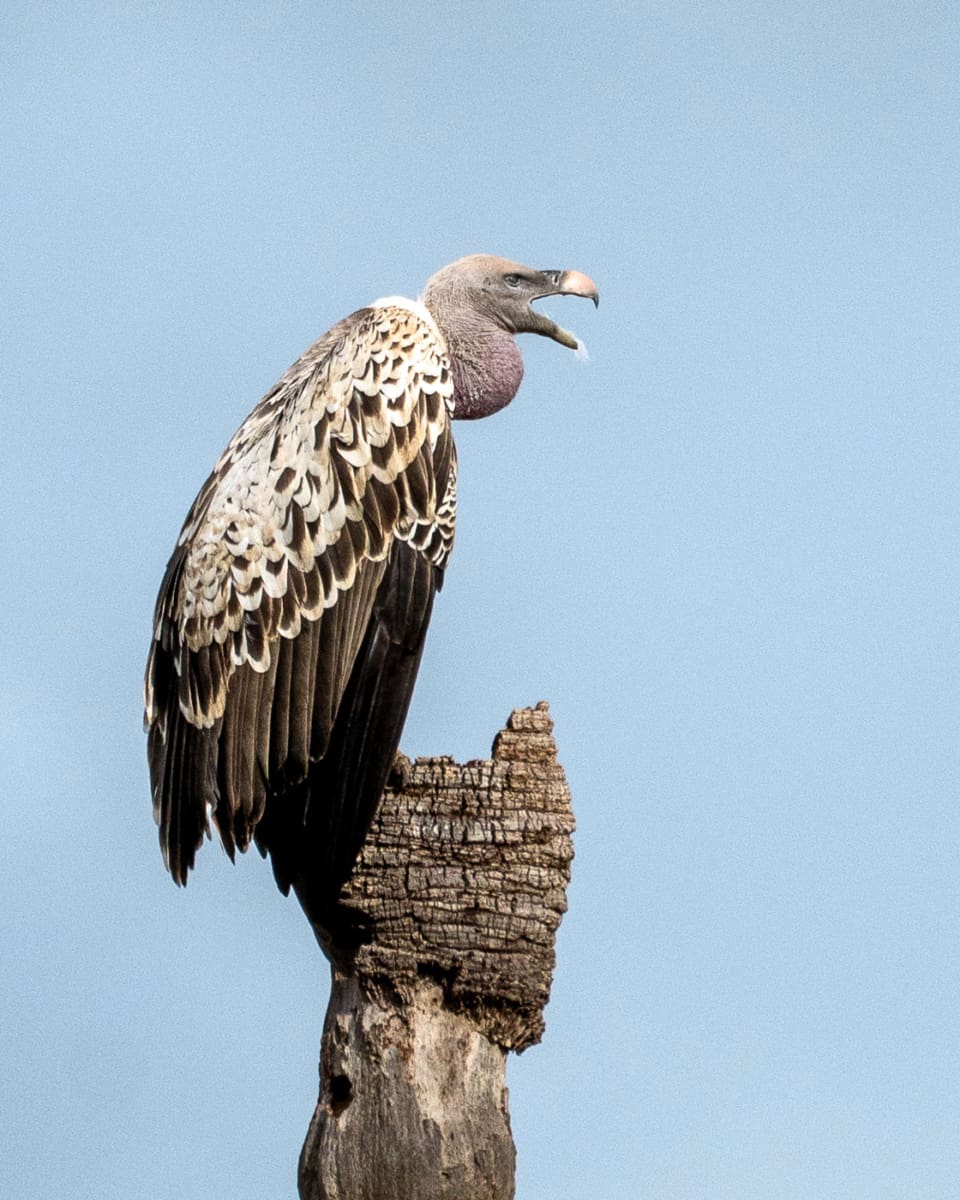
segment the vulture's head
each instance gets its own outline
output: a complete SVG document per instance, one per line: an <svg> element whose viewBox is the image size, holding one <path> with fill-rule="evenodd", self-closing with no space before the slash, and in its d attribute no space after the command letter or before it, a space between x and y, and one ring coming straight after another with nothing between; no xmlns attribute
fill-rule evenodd
<svg viewBox="0 0 960 1200"><path fill-rule="evenodd" d="M533 307L533 302L549 296L568 295L590 299L598 305L598 290L590 278L576 270L538 270L496 256L479 254L462 258L438 271L428 282L421 298L445 337L454 364L456 417L486 416L507 404L516 392L523 374L522 360L512 337L520 332L545 336L574 351L581 345L576 336Z"/></svg>

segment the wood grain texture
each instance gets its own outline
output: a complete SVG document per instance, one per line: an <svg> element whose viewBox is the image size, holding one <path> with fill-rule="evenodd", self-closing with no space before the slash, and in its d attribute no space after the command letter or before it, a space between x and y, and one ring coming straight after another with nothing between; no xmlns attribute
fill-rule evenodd
<svg viewBox="0 0 960 1200"><path fill-rule="evenodd" d="M557 757L548 707L516 710L495 740L491 758L459 764L447 756L400 762L398 784L387 789L334 921L324 925L304 906L333 965L333 987L324 1031L319 1100L301 1158L300 1187L303 1200L504 1200L513 1195L514 1154L504 1082L506 1052L522 1050L541 1039L555 960L555 935L566 906L574 826L569 790Z"/></svg>

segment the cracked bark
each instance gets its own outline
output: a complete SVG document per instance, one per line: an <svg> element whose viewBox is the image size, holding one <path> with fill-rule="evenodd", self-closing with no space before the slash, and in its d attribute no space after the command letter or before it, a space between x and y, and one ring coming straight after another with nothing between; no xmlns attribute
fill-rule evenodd
<svg viewBox="0 0 960 1200"><path fill-rule="evenodd" d="M548 708L542 701L536 708L515 710L495 740L491 759L458 764L450 756L401 761L397 785L387 789L360 858L332 919L305 910L332 965L332 987L322 1040L319 1099L300 1157L299 1183L301 1200L509 1200L514 1194L515 1151L510 1130L505 1073L506 1053L524 1049L540 1040L553 969L555 934L566 907L574 825L567 783L557 760Z"/></svg>

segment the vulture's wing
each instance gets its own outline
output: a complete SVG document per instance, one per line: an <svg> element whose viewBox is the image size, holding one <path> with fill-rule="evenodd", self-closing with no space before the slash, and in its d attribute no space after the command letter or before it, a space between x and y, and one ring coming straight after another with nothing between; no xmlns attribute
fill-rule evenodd
<svg viewBox="0 0 960 1200"><path fill-rule="evenodd" d="M224 452L189 513L159 592L145 683L145 713L154 810L165 860L174 878L183 884L212 817L228 853L247 848L253 836L271 854L279 882L286 891L308 840L312 858L337 887L348 873L393 761L417 669L429 612L453 538L456 467L449 418L453 391L445 348L432 320L421 306L387 303L352 314L311 347L250 414Z"/></svg>

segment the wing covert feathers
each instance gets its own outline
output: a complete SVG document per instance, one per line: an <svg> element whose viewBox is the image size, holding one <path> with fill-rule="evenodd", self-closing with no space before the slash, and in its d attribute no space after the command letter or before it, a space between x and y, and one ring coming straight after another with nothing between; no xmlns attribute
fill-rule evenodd
<svg viewBox="0 0 960 1200"><path fill-rule="evenodd" d="M456 462L450 427L452 384L446 351L433 323L412 309L391 305L360 310L334 327L301 357L254 409L230 442L192 506L160 588L145 681L145 717L154 806L165 860L175 880L183 884L212 817L228 853L247 848L256 830L260 847L271 852L281 885L291 881L290 856L280 837L296 839L306 809L330 812L322 825L332 848L320 855L340 870L349 845L362 838L394 757L415 677L433 597L452 545L456 497Z"/></svg>

